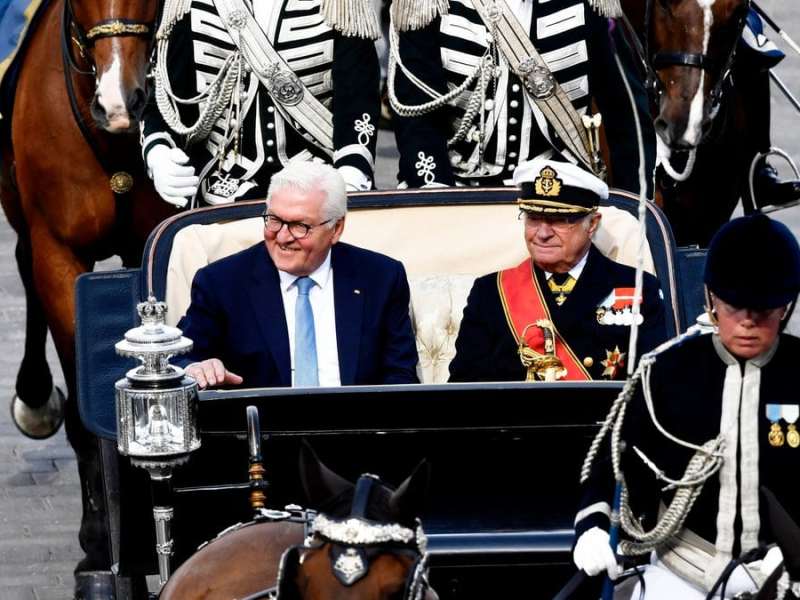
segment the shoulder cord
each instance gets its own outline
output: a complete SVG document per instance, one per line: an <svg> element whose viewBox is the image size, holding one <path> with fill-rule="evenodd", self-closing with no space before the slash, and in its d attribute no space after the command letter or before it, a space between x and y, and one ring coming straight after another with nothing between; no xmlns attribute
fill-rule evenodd
<svg viewBox="0 0 800 600"><path fill-rule="evenodd" d="M611 430L610 442L612 465L615 480L621 483L620 523L623 529L634 541L623 540L619 543L622 555L645 554L667 541L680 530L691 508L702 490L704 483L721 468L724 439L722 434L700 446L681 440L664 429L655 416L650 388L650 370L656 359L657 355L699 334L700 330L694 327L685 333L667 342L643 356L633 375L627 380L623 389L614 402L598 433L591 444L581 470L581 484L590 477L592 465L602 442ZM644 531L630 507L628 490L621 464L623 445L621 434L627 404L633 396L637 382L641 382L646 404L651 420L660 433L676 444L696 450L682 477L676 480L668 478L661 469L638 448L634 448L647 467L653 471L657 479L667 483L663 490L677 489L669 506L651 531Z"/></svg>
<svg viewBox="0 0 800 600"><path fill-rule="evenodd" d="M169 44L169 37L175 24L188 10L188 3L184 0L169 0L165 10L165 20L157 35L156 61L154 74L155 80L155 96L157 105L167 125L178 135L186 136L188 144L207 138L211 132L214 125L226 109L231 109L231 100L235 89L241 82L243 65L240 52L237 50L227 57L216 77L206 90L191 98L180 98L172 91L167 64L167 56ZM178 112L177 104L195 105L203 102L207 103L201 109L197 121L191 125L184 125Z"/></svg>
<svg viewBox="0 0 800 600"><path fill-rule="evenodd" d="M495 63L490 46L481 58L477 67L460 85L445 94L440 94L409 71L403 63L399 53L399 40L398 31L391 16L390 30L390 51L387 81L387 86L390 103L395 112L402 117L416 117L433 112L453 101L477 81L476 87L470 94L464 114L454 135L448 140L447 145L452 146L467 137L469 131L471 141L479 141L474 139L470 125L477 114L484 105L486 92L495 69ZM417 105L405 105L397 97L395 87L396 70L398 66L411 83L433 100Z"/></svg>

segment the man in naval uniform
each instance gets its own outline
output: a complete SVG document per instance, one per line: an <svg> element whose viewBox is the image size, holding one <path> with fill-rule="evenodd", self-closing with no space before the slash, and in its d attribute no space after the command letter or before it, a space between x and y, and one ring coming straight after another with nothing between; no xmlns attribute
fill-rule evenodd
<svg viewBox="0 0 800 600"><path fill-rule="evenodd" d="M515 172L515 183L520 186L519 212L524 221L524 236L531 257L517 266L476 279L469 295L455 346L456 354L450 365L450 381L522 381L536 368L537 355L557 356L564 368L552 378L565 380L624 379L634 301L635 270L607 259L591 242L600 222L599 203L608 197L608 187L600 179L572 164L540 159L519 165ZM645 274L639 316L639 352L651 349L666 337L664 310L658 282L652 275Z"/></svg>
<svg viewBox="0 0 800 600"><path fill-rule="evenodd" d="M800 521L800 494L795 480L800 464L800 433L797 429L800 410L796 377L800 340L782 332L795 305L800 287L800 248L792 233L783 225L761 214L734 220L724 226L711 241L704 275L710 319L715 326L678 338L655 353L649 375L649 407L640 386L627 407L619 450L629 503L621 508L637 526L623 529L620 554L647 554L654 550L644 574L647 599L704 599L732 558L739 558L762 544L774 542L761 487L767 487L796 521ZM614 483L607 461L595 461L590 473L584 467L584 496L576 521L575 564L590 575L617 571L616 559L609 545L609 515ZM754 589L781 560L777 549L769 552L763 562L738 567L729 579L725 598ZM705 468L689 471L687 466L696 452ZM672 480L685 480L678 493L664 487ZM640 533L657 529L658 534L642 545ZM692 480L700 483L694 503L685 494L693 493Z"/></svg>
<svg viewBox="0 0 800 600"><path fill-rule="evenodd" d="M381 34L369 0L280 0L248 2L244 0L173 0L166 2L155 55L155 90L143 119L142 137L143 155L156 189L163 199L178 206L227 203L235 200L265 197L271 175L293 160L320 161L333 164L341 172L349 191L372 189L379 103L379 69L373 40Z"/></svg>
<svg viewBox="0 0 800 600"><path fill-rule="evenodd" d="M655 157L655 138L643 84L635 77L629 50L621 47L619 68L606 16L615 12L605 0L393 0L393 48L388 80L398 147L400 152L399 179L401 186L415 187L449 185L510 185L517 164L538 157L569 161L600 174L603 169L593 133L588 132L582 118L591 116L593 100L600 110L610 152L609 179L614 187L639 192L639 145L631 105L621 71L633 90L643 132L647 186L651 189ZM597 114L592 129L600 122Z"/></svg>

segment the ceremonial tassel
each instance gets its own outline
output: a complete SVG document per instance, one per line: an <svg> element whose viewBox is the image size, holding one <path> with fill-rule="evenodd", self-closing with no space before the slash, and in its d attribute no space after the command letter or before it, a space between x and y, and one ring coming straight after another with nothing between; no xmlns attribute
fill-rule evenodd
<svg viewBox="0 0 800 600"><path fill-rule="evenodd" d="M620 0L589 0L590 6L600 15L609 18L615 18L620 17L624 14L620 4Z"/></svg>
<svg viewBox="0 0 800 600"><path fill-rule="evenodd" d="M399 32L421 29L427 26L437 17L448 14L449 9L448 0L394 0L391 8L393 21L396 28Z"/></svg>
<svg viewBox="0 0 800 600"><path fill-rule="evenodd" d="M381 37L379 21L371 5L370 0L323 0L321 9L324 20L327 25L348 37L357 37L375 40Z"/></svg>

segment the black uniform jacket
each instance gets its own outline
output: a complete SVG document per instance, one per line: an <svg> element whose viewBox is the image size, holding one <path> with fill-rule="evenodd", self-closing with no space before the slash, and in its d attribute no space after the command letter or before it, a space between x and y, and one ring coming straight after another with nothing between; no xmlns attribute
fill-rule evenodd
<svg viewBox="0 0 800 600"><path fill-rule="evenodd" d="M719 357L712 341L712 334L689 339L659 355L652 369L651 386L655 414L664 429L683 440L699 445L715 438L720 432L723 385L727 366ZM796 522L800 522L800 492L796 481L800 466L800 448L793 448L787 443L775 448L768 441L771 423L766 414L767 404L800 404L797 388L797 359L800 354L800 339L782 333L774 357L761 369L758 417L759 484L771 490ZM637 446L670 478L679 480L694 452L667 440L654 426L647 411L640 388L629 406L623 432L627 449L623 463L633 511L642 518L647 529L653 526L659 502L669 503L672 494L660 492L665 483L656 481L652 473L630 448ZM714 475L706 483L684 525L713 544L716 540L720 485L718 475ZM583 508L611 502L613 495L613 478L608 461L600 459L584 489ZM576 523L577 536L593 526L608 527L608 519L602 512L591 511ZM759 537L767 543L774 542L766 512L766 502L760 500L761 526ZM741 528L740 515L736 515L734 557L738 552L739 535ZM781 420L780 424L785 434L788 425ZM741 486L741 476L736 481Z"/></svg>
<svg viewBox="0 0 800 600"><path fill-rule="evenodd" d="M638 193L639 145L631 103L614 57L618 53L627 80L633 91L642 129L647 174L653 172L655 159L655 134L649 114L647 94L636 70L632 53L621 36L583 0L525 0L531 4L530 39L578 111L601 112L610 152L610 185ZM413 188L427 184L426 173L437 184L500 185L511 178L517 164L552 150L561 152L562 144L549 125L544 132L529 110L522 81L500 60L500 76L491 83L483 118L493 124L482 152L483 175L469 157L476 151L477 139L462 141L449 148L447 143L464 118L468 94L477 87L474 81L465 92L445 106L421 115L394 119L400 159L398 179ZM449 0L449 14L435 19L422 29L400 33L399 52L404 65L414 76L442 94L461 84L485 55L491 36L470 0ZM400 103L419 106L432 98L422 91L397 68L396 93ZM477 126L481 118L479 114L471 122Z"/></svg>
<svg viewBox="0 0 800 600"><path fill-rule="evenodd" d="M586 364L593 363L586 369L593 379L602 379L605 366L600 363L616 348L627 354L630 328L623 325L605 325L598 322L597 309L616 287L634 287L635 269L612 261L603 255L592 245L584 268L573 290L562 305L558 306L548 288L543 270L535 267L535 272L556 328L578 358ZM493 273L477 279L469 295L456 343L456 355L450 365L450 381L525 381L526 370L520 361L517 343L506 319L497 286L497 274ZM658 281L651 275L645 274L641 312L644 319L639 330L639 353L652 349L666 338L665 319ZM624 379L626 368L619 368L615 378Z"/></svg>

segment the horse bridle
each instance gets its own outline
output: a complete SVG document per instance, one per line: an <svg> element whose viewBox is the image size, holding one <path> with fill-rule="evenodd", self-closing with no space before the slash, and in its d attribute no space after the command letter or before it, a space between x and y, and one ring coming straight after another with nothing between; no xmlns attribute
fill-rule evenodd
<svg viewBox="0 0 800 600"><path fill-rule="evenodd" d="M371 491L380 481L376 476L367 474L361 476L356 484L350 516L344 519L335 519L315 513L308 529L308 535L302 544L289 547L282 555L275 586L246 597L241 600L290 600L295 597L292 592L291 579L307 551L319 549L328 544L334 577L344 586L350 587L367 575L369 571L371 554L376 550L410 555L414 559L404 586L403 600L423 600L429 587L427 539L419 519L414 530L398 523L379 523L365 517Z"/></svg>
<svg viewBox="0 0 800 600"><path fill-rule="evenodd" d="M635 31L629 22L625 19L627 25L633 33L632 38L646 75L646 86L656 106L665 89L656 72L670 66L680 66L697 68L711 72L719 63L706 54L675 51L661 51L650 54L650 37L654 0L646 0L643 43L640 43ZM744 27L751 0L745 0L736 24L736 31L731 48L722 64L719 77L710 93L711 107L710 111L712 115L716 113L722 99L724 86L730 76L738 42Z"/></svg>
<svg viewBox="0 0 800 600"><path fill-rule="evenodd" d="M70 68L77 73L87 75L95 75L95 67L93 63L90 71L82 70L75 62L69 49L69 42L74 43L83 59L87 57L87 51L92 48L97 40L112 37L130 36L146 38L150 38L151 49L154 42L154 32L158 17L153 21L140 21L122 18L105 19L94 24L85 30L75 18L72 0L64 0L64 9L62 21L62 50L69 63Z"/></svg>

